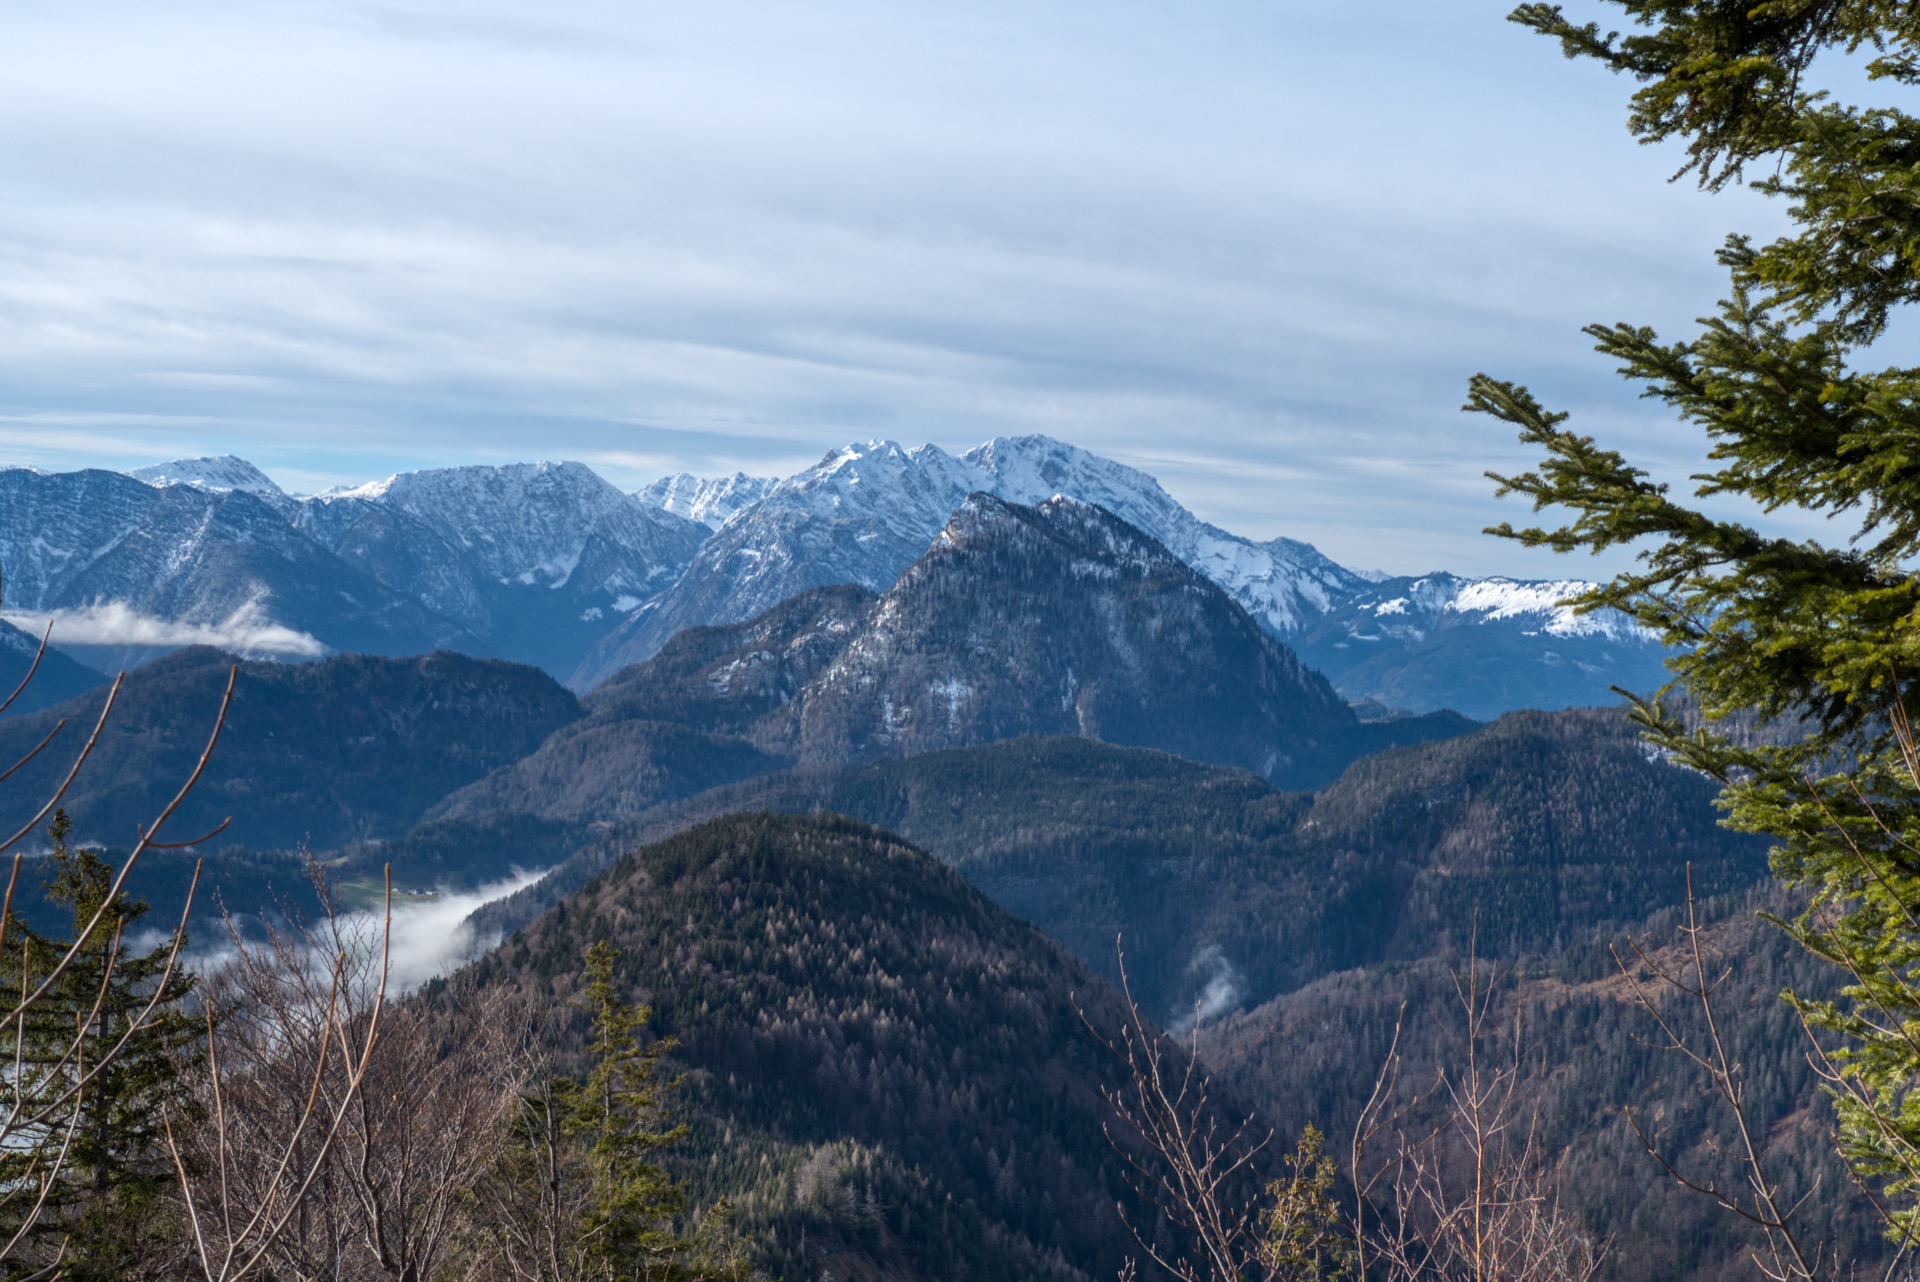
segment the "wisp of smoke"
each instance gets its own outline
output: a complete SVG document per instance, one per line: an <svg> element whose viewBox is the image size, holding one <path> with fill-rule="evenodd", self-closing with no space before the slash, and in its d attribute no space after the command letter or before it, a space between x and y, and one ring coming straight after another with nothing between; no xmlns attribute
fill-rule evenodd
<svg viewBox="0 0 1920 1282"><path fill-rule="evenodd" d="M209 645L245 655L297 658L319 658L327 648L313 636L267 619L258 600L249 601L219 623L188 623L140 613L123 602L108 602L82 607L40 611L13 611L10 621L29 632L39 632L51 621L54 643L81 646L141 646L170 647Z"/></svg>
<svg viewBox="0 0 1920 1282"><path fill-rule="evenodd" d="M1242 977L1217 945L1209 944L1198 949L1188 966L1188 975L1201 982L1192 1007L1177 1016L1168 1026L1168 1032L1177 1037L1182 1037L1192 1032L1195 1027L1232 1009L1238 1004L1242 991Z"/></svg>

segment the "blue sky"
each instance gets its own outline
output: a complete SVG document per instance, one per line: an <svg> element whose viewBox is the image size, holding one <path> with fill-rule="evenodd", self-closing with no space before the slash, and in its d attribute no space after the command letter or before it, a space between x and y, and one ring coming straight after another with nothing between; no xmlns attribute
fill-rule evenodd
<svg viewBox="0 0 1920 1282"><path fill-rule="evenodd" d="M1467 375L1481 369L1520 379L1664 475L1684 476L1698 447L1591 354L1581 323L1630 319L1677 333L1723 292L1711 253L1728 230L1773 231L1780 214L1744 192L1712 197L1666 180L1675 155L1637 146L1623 128L1626 85L1503 22L1506 0L1275 0L1265 3L700 3L391 4L65 1L0 10L0 462L123 468L194 453L241 453L296 491L449 463L578 457L630 489L666 471L787 473L842 442L879 436L962 449L995 434L1042 431L1148 469L1199 514L1249 536L1300 536L1355 567L1554 575L1587 568L1485 539L1481 526L1523 511L1494 502L1481 472L1527 461L1500 426L1457 413Z"/></svg>

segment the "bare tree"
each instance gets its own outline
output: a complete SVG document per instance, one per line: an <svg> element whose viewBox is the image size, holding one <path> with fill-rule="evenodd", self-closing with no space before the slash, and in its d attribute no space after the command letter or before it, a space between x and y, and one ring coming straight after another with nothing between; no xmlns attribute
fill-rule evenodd
<svg viewBox="0 0 1920 1282"><path fill-rule="evenodd" d="M458 976L432 1004L419 999L391 1008L344 1135L339 1160L359 1230L370 1258L382 1273L401 1282L423 1282L473 1228L474 1190L501 1157L509 1121L529 1074L525 1061L513 1056L512 1014L503 991L481 992Z"/></svg>
<svg viewBox="0 0 1920 1282"><path fill-rule="evenodd" d="M1107 1135L1128 1166L1136 1190L1154 1204L1192 1241L1195 1258L1175 1253L1129 1218L1126 1225L1145 1256L1182 1282L1236 1282L1263 1275L1260 1205L1246 1194L1257 1186L1256 1163L1274 1136L1250 1114L1235 1121L1221 1115L1211 1098L1210 1081L1199 1057L1200 1021L1196 1019L1183 1053L1146 1019L1132 993L1123 954L1119 954L1119 971L1127 1021L1114 1037L1093 1026L1082 1009L1079 1018L1127 1069L1124 1085L1102 1090L1115 1116Z"/></svg>
<svg viewBox="0 0 1920 1282"><path fill-rule="evenodd" d="M1234 1122L1222 1117L1210 1094L1196 1034L1178 1049L1144 1019L1121 969L1127 1023L1116 1038L1095 1032L1128 1069L1125 1085L1107 1093L1117 1124L1108 1134L1134 1174L1135 1186L1196 1244L1191 1255L1174 1255L1129 1220L1136 1241L1149 1260L1183 1282L1268 1282L1373 1278L1393 1282L1589 1282L1598 1272L1605 1245L1581 1230L1558 1203L1551 1172L1538 1147L1532 1076L1518 1021L1497 1019L1496 973L1470 954L1466 970L1454 977L1460 1017L1453 1058L1427 1089L1409 1094L1400 1087L1399 1026L1347 1147L1350 1212L1334 1204L1332 1170L1311 1127L1279 1177L1259 1180L1255 1168L1273 1138L1251 1115Z"/></svg>
<svg viewBox="0 0 1920 1282"><path fill-rule="evenodd" d="M100 1015L123 951L117 924L112 930L98 989L89 1008L52 1010L62 1002L62 980L88 949L97 947L103 926L121 901L128 878L147 851L196 845L227 827L225 821L209 833L184 841L161 842L158 836L200 780L226 721L237 677L237 667L230 676L201 755L170 801L138 831L135 845L114 876L96 911L61 952L36 971L31 946L19 947L18 987L0 1003L0 1043L13 1061L0 1080L0 1151L13 1159L6 1181L0 1183L0 1213L12 1229L0 1237L0 1256L25 1278L50 1277L60 1267L59 1251L48 1261L23 1259L29 1237L69 1164L84 1102L100 1076L148 1026L175 973L186 938L186 923L198 882L197 868L180 922L172 934L149 1003L111 1036L105 1033ZM7 936L25 857L16 849L55 811L94 752L125 682L123 673L111 684L90 732L62 778L30 818L0 842L0 853L16 850L0 907L0 958L12 958L15 949ZM29 1067L30 1025L46 1026L49 1016L71 1021L72 1036L51 1051L37 1046ZM1 784L51 747L68 724L63 717L32 749L0 772ZM0 705L2 714L25 693L45 656L51 633L50 624L24 677Z"/></svg>
<svg viewBox="0 0 1920 1282"><path fill-rule="evenodd" d="M381 1037L385 1010L391 921L391 874L377 948L367 930L329 910L316 928L271 929L264 943L251 942L229 921L230 958L209 977L206 996L207 1050L196 1117L167 1117L167 1131L200 1273L207 1282L235 1282L277 1271L310 1280L352 1278L358 1246L352 1231L353 1196L335 1154L353 1124Z"/></svg>
<svg viewBox="0 0 1920 1282"><path fill-rule="evenodd" d="M1355 1126L1350 1175L1356 1191L1355 1223L1361 1252L1396 1282L1584 1282L1598 1273L1605 1245L1581 1229L1560 1205L1549 1164L1540 1150L1534 1092L1536 1077L1526 1052L1519 1015L1498 1019L1496 1004L1499 975L1470 949L1466 970L1452 976L1459 1015L1452 1053L1427 1092L1396 1104L1398 1030L1369 1102ZM1374 1141L1391 1135L1388 1151L1377 1159L1369 1155Z"/></svg>

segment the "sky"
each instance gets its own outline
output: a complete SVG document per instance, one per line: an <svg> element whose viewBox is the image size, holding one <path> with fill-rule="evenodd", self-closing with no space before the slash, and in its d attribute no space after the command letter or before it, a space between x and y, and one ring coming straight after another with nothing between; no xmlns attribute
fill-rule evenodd
<svg viewBox="0 0 1920 1282"><path fill-rule="evenodd" d="M1729 231L1777 232L1781 212L1745 191L1712 196L1668 179L1679 158L1637 145L1624 128L1626 84L1503 21L1509 0L1286 0L740 3L339 3L15 0L0 11L0 464L127 468L190 455L239 453L297 493L428 466L574 458L630 489L668 472L790 474L840 444L879 437L961 450L996 435L1042 432L1148 470L1197 514L1249 537L1296 536L1355 568L1549 577L1587 569L1479 533L1525 508L1495 501L1484 473L1529 463L1504 426L1457 411L1475 370L1515 378L1665 479L1698 466L1699 442L1617 378L1579 327L1627 319L1677 335L1726 292L1712 253Z"/></svg>

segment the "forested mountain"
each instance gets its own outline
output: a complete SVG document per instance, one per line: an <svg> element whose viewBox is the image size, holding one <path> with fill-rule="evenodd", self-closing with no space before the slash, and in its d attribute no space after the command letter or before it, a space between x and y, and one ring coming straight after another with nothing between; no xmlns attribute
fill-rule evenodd
<svg viewBox="0 0 1920 1282"><path fill-rule="evenodd" d="M1506 1066L1518 1055L1522 1070L1517 1109L1564 1205L1590 1233L1611 1239L1601 1278L1621 1282L1657 1277L1675 1282L1727 1282L1755 1277L1753 1229L1709 1199L1678 1184L1646 1150L1628 1118L1629 1108L1678 1169L1699 1183L1740 1190L1747 1182L1735 1120L1699 1069L1671 1050L1614 958L1624 957L1662 1012L1700 1051L1709 1047L1699 1003L1658 982L1631 951L1636 938L1671 972L1694 984L1678 909L1670 907L1553 957L1523 956L1477 972L1494 986L1488 1049ZM1218 1074L1286 1133L1311 1121L1343 1146L1392 1046L1397 1023L1403 1100L1429 1089L1443 1070L1458 1080L1465 1028L1460 996L1470 957L1457 948L1415 960L1334 973L1216 1025L1204 1038L1204 1055ZM1805 1242L1876 1277L1892 1252L1832 1149L1829 1108L1808 1057L1807 1036L1779 995L1787 987L1810 996L1833 992L1838 971L1808 955L1759 912L1793 913L1789 896L1767 884L1702 902L1708 979L1716 981L1716 1014L1745 1093L1749 1121L1786 1205L1808 1198L1795 1217ZM1416 1130L1431 1114L1416 1110L1403 1129Z"/></svg>
<svg viewBox="0 0 1920 1282"><path fill-rule="evenodd" d="M1 717L16 717L61 703L107 682L105 675L74 660L56 648L48 647L42 654L39 639L0 619L0 701L19 690L19 696ZM30 669L33 673L33 680L22 688ZM38 668L33 667L38 656Z"/></svg>
<svg viewBox="0 0 1920 1282"><path fill-rule="evenodd" d="M203 778L164 834L173 841L199 835L231 815L234 823L210 844L323 851L357 839L403 836L448 791L533 750L554 730L580 716L574 697L537 669L446 652L410 659L343 656L303 665L242 661L227 722ZM129 672L93 754L63 803L74 818L76 838L125 849L186 779L212 731L233 658L209 649L192 647ZM0 804L8 833L31 816L66 773L98 716L107 690L98 689L53 708L0 722L0 756L10 762L23 755L65 719L66 726L43 753L10 780Z"/></svg>
<svg viewBox="0 0 1920 1282"><path fill-rule="evenodd" d="M698 1192L732 1199L739 1227L776 1277L1111 1279L1134 1248L1115 1203L1153 1233L1154 1216L1133 1191L1104 1132L1108 1106L1098 1093L1125 1071L1091 1031L1117 1032L1125 1015L1104 985L1039 931L1005 913L937 862L888 833L840 818L751 816L726 817L626 856L478 965L481 983L524 991L549 1009L565 1001L588 944L605 938L621 949L617 975L625 994L654 1005L652 1032L676 1038L682 1101L696 1123L688 1148Z"/></svg>
<svg viewBox="0 0 1920 1282"><path fill-rule="evenodd" d="M1139 531L1096 507L1061 498L1029 509L978 494L962 506L930 550L880 598L856 587L816 588L742 624L687 630L645 664L629 668L582 699L588 717L434 807L433 818L470 819L515 813L573 822L614 821L710 787L802 763L832 765L1020 736L1066 733L1147 746L1241 767L1293 784L1322 783L1359 754L1395 743L1459 733L1471 724L1449 714L1367 725L1225 594Z"/></svg>
<svg viewBox="0 0 1920 1282"><path fill-rule="evenodd" d="M1219 589L1142 532L1099 507L1060 497L1028 508L977 493L960 506L928 551L885 593L834 662L761 723L760 737L805 761L838 763L1035 734L1066 733L1165 749L1196 759L1241 766L1272 780L1311 785L1329 777L1358 751L1364 732L1342 700Z"/></svg>
<svg viewBox="0 0 1920 1282"><path fill-rule="evenodd" d="M1484 956L1560 950L1680 900L1689 864L1703 893L1749 886L1764 874L1764 845L1717 827L1707 781L1647 756L1620 713L1516 714L1461 738L1401 748L1362 760L1316 796L1280 792L1247 773L1078 738L1026 739L875 763L848 771L796 770L715 790L617 825L539 883L483 913L490 927L527 922L629 846L726 813L756 810L842 813L897 831L942 859L1004 907L1047 931L1099 973L1115 979L1115 939L1124 940L1137 990L1156 1018L1176 1023L1198 999L1223 1012L1361 964L1462 952L1476 923Z"/></svg>

